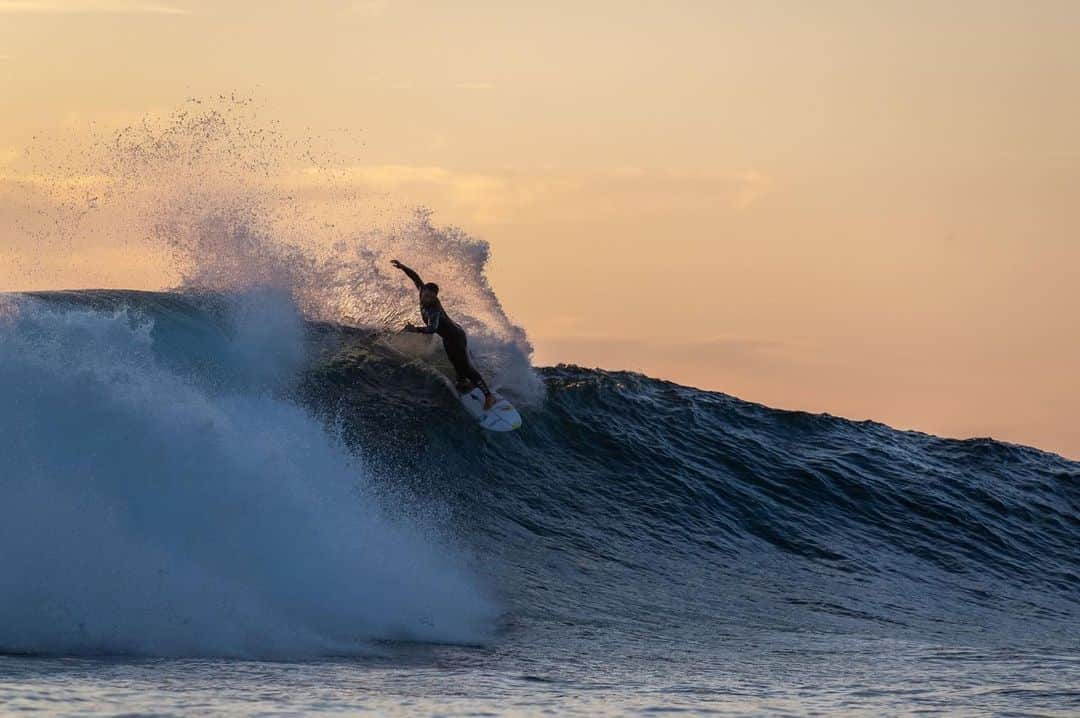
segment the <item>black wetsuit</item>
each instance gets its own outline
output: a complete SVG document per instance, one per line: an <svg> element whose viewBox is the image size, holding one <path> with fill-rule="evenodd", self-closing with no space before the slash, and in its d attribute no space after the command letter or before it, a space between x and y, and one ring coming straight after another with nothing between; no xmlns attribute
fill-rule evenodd
<svg viewBox="0 0 1080 718"><path fill-rule="evenodd" d="M442 340L444 348L457 376L459 384L466 380L478 387L487 395L490 391L483 378L473 365L469 357L466 332L447 315L438 299L433 307L421 306L421 313L426 325L412 330L418 333L429 334L438 334ZM409 268L401 268L414 282L419 289L423 290L423 283L418 274Z"/></svg>

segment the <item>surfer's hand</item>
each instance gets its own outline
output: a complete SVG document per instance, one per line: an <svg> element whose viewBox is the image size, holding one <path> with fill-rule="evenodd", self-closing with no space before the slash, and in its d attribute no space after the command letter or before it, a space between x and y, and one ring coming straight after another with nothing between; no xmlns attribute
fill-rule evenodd
<svg viewBox="0 0 1080 718"><path fill-rule="evenodd" d="M404 269L404 265L398 260L395 259L391 261L391 265L396 268L399 269Z"/></svg>

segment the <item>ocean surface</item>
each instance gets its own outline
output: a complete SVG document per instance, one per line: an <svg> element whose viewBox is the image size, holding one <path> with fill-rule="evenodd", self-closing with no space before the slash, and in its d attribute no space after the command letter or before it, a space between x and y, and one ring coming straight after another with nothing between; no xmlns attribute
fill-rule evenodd
<svg viewBox="0 0 1080 718"><path fill-rule="evenodd" d="M524 428L505 436L479 431L447 390L437 347L372 329L313 319L285 295L260 291L232 293L85 291L0 296L0 713L84 715L608 715L678 713L727 715L1080 715L1080 464L1046 452L987 439L953 440L830 416L784 411L631 373L566 366L533 369L518 355L478 345L478 360L523 412Z"/></svg>

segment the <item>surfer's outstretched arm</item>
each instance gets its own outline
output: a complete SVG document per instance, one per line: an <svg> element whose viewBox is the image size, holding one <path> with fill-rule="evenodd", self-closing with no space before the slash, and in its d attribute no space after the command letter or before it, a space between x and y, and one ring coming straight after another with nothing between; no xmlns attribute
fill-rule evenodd
<svg viewBox="0 0 1080 718"><path fill-rule="evenodd" d="M423 288L424 283L419 274L414 270L395 259L391 263L394 267L404 272L415 284L418 290Z"/></svg>

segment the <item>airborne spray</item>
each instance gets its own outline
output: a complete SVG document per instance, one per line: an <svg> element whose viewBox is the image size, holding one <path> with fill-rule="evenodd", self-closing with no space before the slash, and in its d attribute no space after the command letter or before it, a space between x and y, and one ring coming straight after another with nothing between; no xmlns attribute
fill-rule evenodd
<svg viewBox="0 0 1080 718"><path fill-rule="evenodd" d="M25 210L16 231L39 251L25 254L63 253L77 262L83 247L105 248L127 261L159 266L163 281L179 289L229 294L258 288L289 294L305 319L344 324L387 332L416 317L416 299L410 286L388 265L391 258L402 258L447 288L448 308L469 333L471 350L490 381L526 405L542 401L543 388L529 361L533 350L523 329L509 319L485 276L490 245L457 228L436 225L430 209L395 206L389 198L366 191L350 180L350 167L318 138L291 139L253 100L224 95L211 101L191 100L167 116L151 115L114 133L91 129L85 137L39 138L28 153L25 172L16 177ZM25 270L28 275L48 271L31 257ZM87 275L103 276L97 265Z"/></svg>
<svg viewBox="0 0 1080 718"><path fill-rule="evenodd" d="M273 123L260 123L251 102L223 97L209 104L191 102L177 112L85 141L38 140L10 191L22 205L15 231L28 274L48 275L47 255L113 257L162 263L180 293L142 296L129 292L59 294L5 297L0 309L0 431L0 574L9 580L0 597L0 652L188 655L303 656L365 652L373 639L476 642L489 638L498 613L458 543L440 527L439 506L392 500L394 472L369 460L366 446L351 447L292 397L306 360L305 333L313 320L352 324L378 330L393 328L415 309L415 294L388 264L393 255L407 256L456 291L455 311L479 339L482 355L527 393L535 382L524 332L507 320L483 275L488 246L458 230L436 227L425 210L381 223L364 222L372 207L340 172L325 169L305 143L290 143ZM228 330L222 330L202 308L216 303L228 311Z"/></svg>

